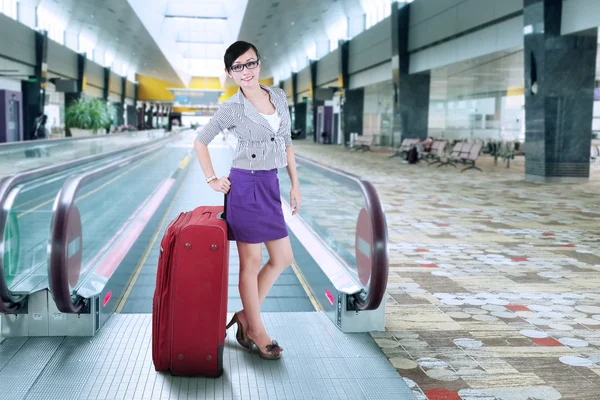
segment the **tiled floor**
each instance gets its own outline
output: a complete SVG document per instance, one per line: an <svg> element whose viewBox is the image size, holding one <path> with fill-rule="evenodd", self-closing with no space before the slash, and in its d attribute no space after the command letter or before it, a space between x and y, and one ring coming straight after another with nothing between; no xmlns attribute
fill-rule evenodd
<svg viewBox="0 0 600 400"><path fill-rule="evenodd" d="M525 400L530 399L599 399L600 389L600 164L592 164L590 183L576 185L527 183L524 179L523 158L514 160L508 169L500 162L494 167L492 159L484 156L478 164L484 172L472 170L460 174L460 168L405 164L384 152L354 153L335 146L322 146L297 140L294 144L297 154L356 174L375 184L385 208L390 241L390 270L387 299L386 331L372 334L392 363L421 399Z"/></svg>
<svg viewBox="0 0 600 400"><path fill-rule="evenodd" d="M368 400L413 400L411 392L368 334L362 333L345 334L333 326L324 312L263 313L266 328L280 339L285 349L285 356L275 361L261 360L255 351L253 355L235 343L235 331L231 331L225 342L223 361L224 373L218 378L184 377L156 371L153 365L151 339L153 317L149 314L115 314L95 337L71 337L9 338L0 348L0 383L2 400L135 400L139 399L174 400L210 399L219 400L307 400L311 399Z"/></svg>

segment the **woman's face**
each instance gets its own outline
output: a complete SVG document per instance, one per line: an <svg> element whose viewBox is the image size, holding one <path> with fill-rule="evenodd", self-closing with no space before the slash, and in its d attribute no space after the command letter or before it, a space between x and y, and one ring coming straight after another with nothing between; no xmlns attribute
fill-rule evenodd
<svg viewBox="0 0 600 400"><path fill-rule="evenodd" d="M251 47L250 49L236 59L232 65L232 68L227 71L230 77L234 80L236 84L242 88L248 88L258 84L259 81L260 67L259 61L255 52ZM234 71L233 69L237 64L239 66L250 63L250 67L255 67L254 69L250 69L246 66L243 67L242 71Z"/></svg>

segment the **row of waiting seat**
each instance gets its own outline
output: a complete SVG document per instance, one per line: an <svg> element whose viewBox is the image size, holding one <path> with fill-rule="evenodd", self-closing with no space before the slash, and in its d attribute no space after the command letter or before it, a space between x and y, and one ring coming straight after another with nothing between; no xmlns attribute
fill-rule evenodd
<svg viewBox="0 0 600 400"><path fill-rule="evenodd" d="M429 144L423 143L418 139L407 139L402 140L401 145L397 147L391 157L399 156L406 160L409 151L415 146L422 145L422 149L419 150L419 157L426 159L434 159L427 165L440 164L439 166L448 165L456 166L455 163L458 162L465 164L469 164L469 167L462 170L475 169L482 171L475 164L480 154L487 153L494 157L494 166L500 157L509 169L510 161L513 160L516 154L524 154L524 150L525 144L511 141L502 141L486 143L480 140L470 141L460 141L455 143L451 151L447 153L446 149L450 142L442 139L437 139ZM357 136L349 145L349 149L357 151L369 151L373 143L373 137L367 137ZM600 157L600 145L596 144L592 144L590 148L590 160L595 163Z"/></svg>
<svg viewBox="0 0 600 400"><path fill-rule="evenodd" d="M447 141L434 141L429 152L424 154L424 159L432 159L433 161L429 162L428 166L439 164L438 168L445 165L451 165L456 167L456 163L461 163L469 166L461 170L461 172L471 169L475 169L481 172L483 171L475 165L475 164L481 153L484 144L480 142L457 142L454 146L450 153L446 153Z"/></svg>
<svg viewBox="0 0 600 400"><path fill-rule="evenodd" d="M390 158L399 156L405 159L409 151L420 144L423 148L419 150L419 157L426 160L432 160L428 162L429 166L439 163L438 168L442 166L449 165L456 167L456 163L461 163L469 166L461 170L461 172L471 169L482 170L475 165L478 158L482 151L483 146L483 142L459 142L455 143L451 151L447 152L448 141L444 140L435 140L429 144L422 143L417 139L404 139L401 144Z"/></svg>

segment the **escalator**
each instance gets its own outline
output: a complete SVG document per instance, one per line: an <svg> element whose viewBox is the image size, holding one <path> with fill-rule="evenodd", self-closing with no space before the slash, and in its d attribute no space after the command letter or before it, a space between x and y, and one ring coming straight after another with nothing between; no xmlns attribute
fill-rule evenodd
<svg viewBox="0 0 600 400"><path fill-rule="evenodd" d="M214 205L222 204L222 194L213 193L203 182L202 174L193 154L175 146L165 148L156 158L147 174L139 174L124 166L98 170L69 180L63 187L57 199L52 222L49 272L51 293L58 313L90 319L84 333L94 335L116 310L137 313L150 313L161 233L179 212L189 210L201 204ZM285 168L280 171L282 206L287 222L296 261L288 276L282 276L279 290L276 286L271 293L270 311L280 312L321 310L343 331L384 329L385 307L381 307L384 296L388 272L387 229L382 208L374 188L366 181L298 157L297 161L304 202L301 215L290 218L288 179L284 178ZM233 245L230 269L229 312L241 308L236 285L239 265ZM211 151L217 175L225 175L233 154L231 148L221 145ZM131 177L117 185L97 188L97 182L119 175L127 170ZM87 191L94 192L89 198L79 199L78 194ZM294 304L309 304L303 310L295 309ZM138 303L135 307L128 304L128 295Z"/></svg>
<svg viewBox="0 0 600 400"><path fill-rule="evenodd" d="M201 205L220 205L224 197L208 188L191 148L192 132L181 139L135 154L124 160L80 172L65 179L54 201L47 238L48 288L29 295L23 313L2 315L2 333L8 337L3 348L16 361L0 367L1 384L27 366L32 377L23 380L23 391L13 398L185 398L259 398L258 388L265 386L269 398L355 398L414 399L411 391L367 332L384 330L385 303L384 297L388 268L386 220L376 193L368 182L297 156L304 205L299 215L290 217L288 180L285 169L279 171L282 204L294 253L294 264L280 278L261 309L266 330L285 347L284 359L278 362L261 360L236 344L234 331L226 336L224 350L224 375L220 378L178 377L154 371L151 356L152 326L151 303L155 284L160 239L167 225L180 213ZM234 151L220 139L209 148L217 176L226 175ZM237 311L241 305L237 288L238 261L234 244L231 249L228 312ZM195 313L203 304L189 304L188 313Z"/></svg>

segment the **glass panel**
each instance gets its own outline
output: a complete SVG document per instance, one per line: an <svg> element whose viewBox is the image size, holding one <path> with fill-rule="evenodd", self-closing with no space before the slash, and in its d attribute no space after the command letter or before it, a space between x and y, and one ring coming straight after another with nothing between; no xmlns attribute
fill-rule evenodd
<svg viewBox="0 0 600 400"><path fill-rule="evenodd" d="M50 195L51 191L33 191L22 185L12 191L5 206L9 216L4 234L4 249L5 275L8 287L11 292L17 294L27 294L44 282L47 276L47 255L48 235L52 211L54 196ZM48 186L54 186L50 182Z"/></svg>
<svg viewBox="0 0 600 400"><path fill-rule="evenodd" d="M76 213L70 215L68 225L76 226L72 218L77 219L77 210L81 220L81 261L76 279L70 280L72 289L87 294L101 289L106 281L112 274L120 261L119 255L124 255L133 245L157 208L161 205L173 182L170 177L179 167L189 151L187 147L178 146L174 144L136 161L126 167L115 170L96 180L85 183L78 190L75 203Z"/></svg>
<svg viewBox="0 0 600 400"><path fill-rule="evenodd" d="M55 198L68 177L99 168L137 152L133 149L117 155L93 163L62 171L25 183L13 188L4 206L9 218L4 234L4 247L5 275L9 289L14 293L25 294L36 288L39 284L44 283L47 276L47 256L48 236L52 215L52 210Z"/></svg>
<svg viewBox="0 0 600 400"><path fill-rule="evenodd" d="M364 278L362 271L363 282L360 280L357 265L355 245L358 217L362 209L366 207L365 199L359 185L347 180L332 172L317 169L297 158L297 166L302 198L302 205L299 215L346 263L350 273L355 277L356 283L361 282L364 286L369 281ZM279 172L279 177L282 199L289 202L291 184L286 170L282 168Z"/></svg>
<svg viewBox="0 0 600 400"><path fill-rule="evenodd" d="M162 129L154 131L145 131L131 132L114 135L104 135L93 138L81 140L67 139L56 139L0 144L0 176L8 176L29 170L71 161L93 155L100 154L149 142L167 135Z"/></svg>

